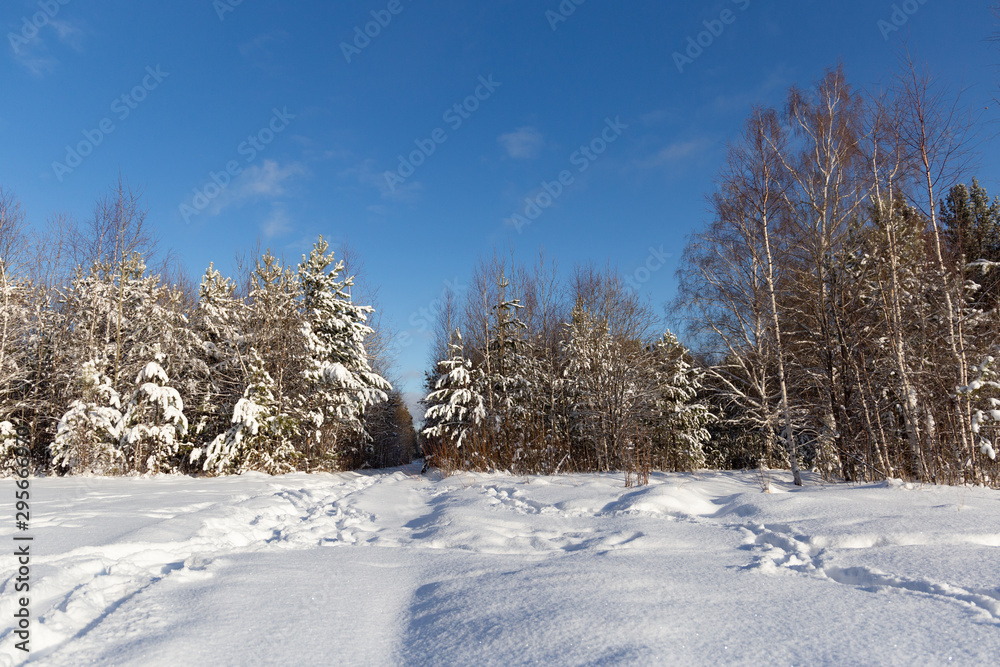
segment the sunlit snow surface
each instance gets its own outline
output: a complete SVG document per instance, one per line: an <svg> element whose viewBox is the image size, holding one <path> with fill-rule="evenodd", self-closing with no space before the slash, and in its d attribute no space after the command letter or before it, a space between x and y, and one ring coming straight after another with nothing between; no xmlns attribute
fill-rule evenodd
<svg viewBox="0 0 1000 667"><path fill-rule="evenodd" d="M995 664L1000 654L1000 493L983 489L910 487L900 484L830 486L813 479L800 491L775 472L770 493L763 493L757 473L656 474L648 487L626 489L620 475L525 477L494 475L420 476L418 465L383 473L207 479L41 479L33 481L32 639L29 665L413 665L754 664ZM0 665L23 662L8 626L14 610L14 558L0 558ZM12 553L12 510L0 537ZM0 482L0 495L13 508L13 482Z"/></svg>

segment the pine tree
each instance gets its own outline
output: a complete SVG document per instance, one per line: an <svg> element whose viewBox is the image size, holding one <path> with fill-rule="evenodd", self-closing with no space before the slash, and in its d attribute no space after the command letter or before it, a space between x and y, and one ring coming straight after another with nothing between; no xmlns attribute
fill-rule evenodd
<svg viewBox="0 0 1000 667"><path fill-rule="evenodd" d="M365 429L372 436L371 451L360 462L359 467L384 468L399 466L411 463L416 452L416 434L411 413L405 404L403 395L396 389L388 393L388 402L376 404L365 413Z"/></svg>
<svg viewBox="0 0 1000 667"><path fill-rule="evenodd" d="M706 462L705 447L711 437L706 427L715 420L707 405L697 400L703 385L704 374L690 363L687 352L674 335L667 331L652 348L652 358L657 390L652 414L653 418L654 450L658 460L654 461L654 467L682 471L693 471L704 467Z"/></svg>
<svg viewBox="0 0 1000 667"><path fill-rule="evenodd" d="M297 424L287 416L282 414L275 394L276 384L265 368L265 364L255 349L251 348L249 355L249 371L250 381L242 397L234 406L230 428L215 438L204 452L198 448L191 454L192 461L197 461L204 455L203 470L217 474L241 474L252 471L275 475L294 472L302 455L296 450Z"/></svg>
<svg viewBox="0 0 1000 667"><path fill-rule="evenodd" d="M614 343L607 323L581 304L577 304L572 313L571 320L567 325L567 338L563 346L565 358L564 387L570 406L571 437L577 465L583 464L586 468L607 471L620 468L622 462L616 450L617 422L611 412L616 409L612 374L616 372L613 355Z"/></svg>
<svg viewBox="0 0 1000 667"><path fill-rule="evenodd" d="M338 446L354 440L366 444L371 440L364 427L364 414L371 406L387 401L387 394L392 388L389 382L372 370L365 346L366 338L374 332L365 322L374 309L354 304L351 297L352 276L341 277L345 268L342 262L334 263L334 256L325 240L321 236L308 257L304 257L299 267L299 281L302 286L304 315L302 329L306 347L304 377L307 387L300 401L310 423L309 444L310 457L322 466L340 466L339 458L352 452L338 451Z"/></svg>
<svg viewBox="0 0 1000 667"><path fill-rule="evenodd" d="M109 273L104 280L110 281L110 308L107 335L110 352L108 356L110 376L114 384L126 382L144 369L150 358L157 354L169 337L171 327L183 325L178 322L171 322L175 313L171 311L171 301L177 298L178 294L168 294L169 290L161 284L161 276L147 273L144 257L135 252L124 264L124 269L119 273Z"/></svg>
<svg viewBox="0 0 1000 667"><path fill-rule="evenodd" d="M197 304L194 310L190 330L196 344L194 352L195 380L192 395L196 402L189 402L192 425L192 437L200 442L210 442L229 429L232 412L244 389L240 359L240 351L245 342L242 328L246 305L235 297L235 284L230 278L224 277L210 264L199 286Z"/></svg>
<svg viewBox="0 0 1000 667"><path fill-rule="evenodd" d="M74 474L116 475L125 470L125 458L119 442L123 425L120 398L109 379L101 370L103 363L98 360L91 360L82 365L77 384L80 397L72 402L68 410L60 420L55 439L51 447L52 465L58 470Z"/></svg>
<svg viewBox="0 0 1000 667"><path fill-rule="evenodd" d="M438 364L439 377L435 384L435 388L423 401L428 407L425 414L425 427L421 433L426 437L439 439L446 448L460 450L474 439L477 427L485 420L487 415L483 396L476 389L479 371L473 368L472 362L466 357L460 331L456 330L453 339L449 345L449 357Z"/></svg>
<svg viewBox="0 0 1000 667"><path fill-rule="evenodd" d="M1000 199L990 200L986 190L980 186L979 181L974 178L971 187L961 184L954 186L941 206L941 220L943 232L953 263L964 275L967 281L975 282L973 301L978 307L993 308L1000 298L1000 281L996 274L988 272L988 263L1000 262Z"/></svg>
<svg viewBox="0 0 1000 667"><path fill-rule="evenodd" d="M885 423L901 422L897 441L906 445L906 457L901 461L911 476L925 478L929 477L929 453L935 449L932 410L944 402L930 381L944 376L952 361L939 358L939 342L947 339L946 321L940 314L942 284L928 260L925 233L927 221L914 209L898 198L891 202L881 202L873 213L870 231L863 247L869 270L866 282L859 285L861 293L873 296L882 315L871 335L878 344L873 355L879 380L893 397L888 407L899 416L886 415Z"/></svg>
<svg viewBox="0 0 1000 667"><path fill-rule="evenodd" d="M187 420L183 411L183 402L177 390L170 386L168 377L161 364L165 361L165 356L157 350L154 361L149 361L136 377L136 385L123 416L120 443L131 471L141 473L167 473L176 472L180 463L181 441L187 431Z"/></svg>
<svg viewBox="0 0 1000 667"><path fill-rule="evenodd" d="M61 299L67 327L71 322L72 331L67 338L62 373L67 378L75 377L82 365L94 358L108 359L104 370L114 388L124 394L130 378L134 378L154 355L172 346L175 332L184 330L186 323L178 303L180 294L163 286L159 275L147 274L145 262L140 254L132 254L120 267L104 262L95 262L86 274L79 268L69 288Z"/></svg>
<svg viewBox="0 0 1000 667"><path fill-rule="evenodd" d="M299 451L309 455L305 412L301 398L307 393L304 371L308 354L301 310L302 290L297 273L284 266L268 251L258 262L250 278L250 292L244 327L246 352L242 352L240 395L246 397L246 392L254 385L266 386L274 406L268 416L272 427L283 439L275 446L282 447L289 443Z"/></svg>
<svg viewBox="0 0 1000 667"><path fill-rule="evenodd" d="M531 427L535 406L529 405L530 383L528 377L532 363L530 346L525 338L527 327L518 314L525 308L519 299L507 296L511 283L501 270L497 279L496 303L493 307L492 326L489 330L480 370L477 389L486 400L488 428L485 433L486 439L483 444L489 450L477 453L492 460L479 462L481 466L512 471L520 466L531 448Z"/></svg>

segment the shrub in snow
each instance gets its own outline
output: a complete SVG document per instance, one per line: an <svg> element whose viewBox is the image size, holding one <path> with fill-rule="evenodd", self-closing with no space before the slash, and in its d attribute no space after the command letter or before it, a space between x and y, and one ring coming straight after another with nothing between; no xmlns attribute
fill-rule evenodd
<svg viewBox="0 0 1000 667"><path fill-rule="evenodd" d="M149 362L136 377L136 386L122 420L120 443L131 471L142 473L168 473L177 471L181 440L187 432L187 420L183 411L183 403L177 390L170 386L168 376L160 364L164 356L157 354L157 360Z"/></svg>
<svg viewBox="0 0 1000 667"><path fill-rule="evenodd" d="M87 473L99 475L121 474L124 468L125 460L120 444L122 417L119 394L101 370L102 365L97 359L83 363L77 382L80 398L74 400L59 422L55 439L50 448L53 466L57 469L71 473Z"/></svg>

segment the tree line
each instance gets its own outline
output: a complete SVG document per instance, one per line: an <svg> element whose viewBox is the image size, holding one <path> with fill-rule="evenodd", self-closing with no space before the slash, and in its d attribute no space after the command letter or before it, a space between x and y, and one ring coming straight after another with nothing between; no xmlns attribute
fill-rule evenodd
<svg viewBox="0 0 1000 667"><path fill-rule="evenodd" d="M1000 299L1000 206L970 174L975 120L925 73L908 61L890 84L872 91L853 88L840 68L829 70L810 88L791 87L781 108L755 108L730 146L709 202L710 219L689 238L678 273L679 293L667 309L691 349L662 327L653 310L613 269L581 265L565 280L543 254L531 268L495 254L479 263L465 297L448 294L440 315L425 392L419 442L399 392L389 384L388 333L371 320L373 308L355 304L355 280L322 239L294 266L265 251L239 260L235 281L210 267L195 287L165 264L149 269L155 255L138 197L122 183L100 202L88 227L78 228L57 217L48 232L32 246L16 199L0 191L0 462L20 443L30 448L37 471L107 474L328 470L401 464L421 451L442 470L496 470L524 473L624 471L629 482L644 482L652 470L786 467L799 484L803 468L848 482L900 478L938 483L998 484L994 434L1000 425L997 307Z"/></svg>
<svg viewBox="0 0 1000 667"><path fill-rule="evenodd" d="M706 466L711 413L698 399L704 374L672 333L656 329L657 317L615 271L586 266L577 268L568 283L559 279L555 267L542 256L535 267L529 268L495 256L479 265L463 303L452 297L446 301L440 315L435 366L426 376L424 450L433 464L444 470L502 470L520 474L598 471L625 471L627 483L646 481L651 470L695 470Z"/></svg>
<svg viewBox="0 0 1000 667"><path fill-rule="evenodd" d="M678 272L679 292L668 308L694 350L691 354L670 334L651 338L652 315L612 271L578 270L566 290L541 266L532 273L497 260L481 266L463 308L452 303L444 312L434 363L426 384L426 451L442 467L533 472L623 470L641 480L653 469L786 467L799 485L803 468L833 479L856 481L902 478L937 483L998 483L994 434L1000 424L1000 390L997 307L1000 295L1000 206L975 179L963 185L971 163L975 119L910 61L900 75L876 92L854 90L841 68L831 69L810 88L791 87L781 108L755 108L729 149L709 202L710 220L690 237Z"/></svg>
<svg viewBox="0 0 1000 667"><path fill-rule="evenodd" d="M27 446L36 473L112 475L158 473L226 474L259 471L271 474L398 465L409 462L416 453L415 431L401 395L384 377L390 371L383 334L368 324L374 308L353 302L355 280L321 237L298 265L285 264L269 251L240 262L236 281L209 267L196 287L171 272L167 261L154 271L148 265L156 251L138 195L122 182L99 203L88 226L75 226L58 217L32 245L18 201L8 193L0 194L0 464L10 470L15 447Z"/></svg>
<svg viewBox="0 0 1000 667"><path fill-rule="evenodd" d="M720 420L710 428L719 448L727 453L726 467L785 464L800 483L799 468L805 466L837 480L876 480L892 477L940 483L998 483L992 436L1000 415L993 363L997 342L997 308L1000 286L995 269L1000 258L1000 207L974 179L969 187L959 181L968 170L973 119L927 75L908 62L903 73L884 89L869 93L852 88L841 69L831 70L808 90L792 87L782 108L756 108L731 146L710 202L711 220L689 240L679 273L680 291L674 306L685 316L689 338L698 343L706 365L708 398Z"/></svg>

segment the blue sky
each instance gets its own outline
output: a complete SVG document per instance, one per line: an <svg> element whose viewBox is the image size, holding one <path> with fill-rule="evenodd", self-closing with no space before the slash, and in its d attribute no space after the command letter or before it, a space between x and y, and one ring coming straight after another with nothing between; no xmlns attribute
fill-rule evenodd
<svg viewBox="0 0 1000 667"><path fill-rule="evenodd" d="M122 174L144 191L150 222L195 280L211 260L225 272L256 239L295 262L320 233L336 244L349 241L362 257L386 321L408 335L398 357L405 390L418 390L430 346L420 321L448 283L464 286L477 258L498 245L529 261L542 246L566 271L586 260L616 264L658 308L674 295L674 271L686 236L706 219L706 199L726 147L753 106L780 104L790 84L808 85L840 60L854 86L870 87L888 79L904 42L944 80L965 90L965 101L981 111L985 126L981 182L1000 195L995 140L1000 50L986 40L996 26L987 1L840 1L717 0L712 2L508 0L480 3L451 0L278 1L270 0L176 0L170 3L67 0L7 0L0 15L7 37L0 67L0 184L17 194L34 224L57 212L86 221L97 198ZM512 215L525 215L527 197L547 206L530 224L511 225ZM707 30L702 51L679 68L675 56ZM641 267L662 254L671 256L659 270L646 274ZM895 11L901 30L888 32Z"/></svg>

